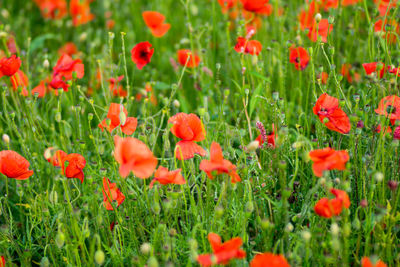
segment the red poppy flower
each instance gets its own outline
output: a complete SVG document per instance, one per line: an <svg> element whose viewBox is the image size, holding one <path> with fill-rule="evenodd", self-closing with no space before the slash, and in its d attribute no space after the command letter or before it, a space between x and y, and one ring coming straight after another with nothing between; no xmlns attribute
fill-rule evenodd
<svg viewBox="0 0 400 267"><path fill-rule="evenodd" d="M55 148L51 147L50 147L45 150L44 155L45 159L54 166L57 167L61 167L61 163L68 154L65 152L61 150L55 150Z"/></svg>
<svg viewBox="0 0 400 267"><path fill-rule="evenodd" d="M383 262L380 260L379 260L374 263L373 264L369 257L363 257L361 261L361 267L387 267L387 265Z"/></svg>
<svg viewBox="0 0 400 267"><path fill-rule="evenodd" d="M42 80L36 87L32 89L31 94L33 95L37 95L38 98L42 98L50 91L53 91L57 96L59 91L51 90L52 88L50 85L50 80L51 79L47 78L43 80Z"/></svg>
<svg viewBox="0 0 400 267"><path fill-rule="evenodd" d="M271 132L267 135L264 128L263 128L262 132L256 139L259 143L259 147L263 147L263 145L266 141L268 145L268 146L274 148L275 148L276 144L276 140L277 136L276 132L277 130L274 125L273 123L272 125L272 132ZM265 139L267 140L264 140Z"/></svg>
<svg viewBox="0 0 400 267"><path fill-rule="evenodd" d="M350 206L351 205L350 200L348 195L345 191L337 189L332 188L330 191L334 196L335 194L336 199L340 200L342 203L343 207L348 209Z"/></svg>
<svg viewBox="0 0 400 267"><path fill-rule="evenodd" d="M6 265L5 257L3 256L1 256L0 259L0 267L5 267Z"/></svg>
<svg viewBox="0 0 400 267"><path fill-rule="evenodd" d="M316 1L313 1L309 4L308 9L309 10L302 10L299 15L300 29L303 30L310 28L312 28L315 23L315 16L319 11L319 7Z"/></svg>
<svg viewBox="0 0 400 267"><path fill-rule="evenodd" d="M61 159L60 163L63 175L64 175L68 178L76 178L80 180L82 184L83 183L84 177L83 169L86 165L86 161L82 155L75 153L70 154L66 155L67 154L60 153L59 156L61 156L60 160ZM63 155L65 156L63 158L62 155ZM67 167L66 163L68 163Z"/></svg>
<svg viewBox="0 0 400 267"><path fill-rule="evenodd" d="M154 179L150 183L149 187L152 188L154 183L157 182L164 185L169 184L179 184L177 185L185 184L186 182L184 178L181 174L181 169L179 169L172 171L168 171L168 169L164 167L160 166L156 171L154 175Z"/></svg>
<svg viewBox="0 0 400 267"><path fill-rule="evenodd" d="M223 155L222 150L219 144L215 142L212 142L210 150L210 160L202 160L199 167L202 171L206 172L209 178L213 179L212 172L216 171L217 174L225 173L229 175L232 183L241 182L240 176L236 173L236 166L229 161L224 159Z"/></svg>
<svg viewBox="0 0 400 267"><path fill-rule="evenodd" d="M103 132L103 128L105 128L110 132L111 132L120 125L123 133L127 135L131 135L135 132L137 125L137 119L133 117L127 117L128 113L124 106L122 104L112 103L111 102L107 116L107 119L105 119L98 125L101 129Z"/></svg>
<svg viewBox="0 0 400 267"><path fill-rule="evenodd" d="M15 55L10 56L12 57L4 57L0 59L0 77L4 76L3 75L11 77L12 76L18 71L21 65L21 59Z"/></svg>
<svg viewBox="0 0 400 267"><path fill-rule="evenodd" d="M176 144L175 151L176 157L180 160L184 160L188 159L193 158L195 154L199 154L201 156L206 156L206 151L194 142L199 142L205 139L206 132L205 131L202 123L199 117L194 114L178 113L170 118L167 122L173 124L171 130L172 134L181 139L183 139Z"/></svg>
<svg viewBox="0 0 400 267"><path fill-rule="evenodd" d="M392 130L390 126L381 127L383 126L379 125L373 130L377 133L381 133L383 127L383 135L385 136L388 132L389 134L392 133Z"/></svg>
<svg viewBox="0 0 400 267"><path fill-rule="evenodd" d="M333 28L333 25L329 23L327 19L321 19L319 23L315 21L314 22L312 26L312 27L309 28L308 36L309 38L312 42L316 42L318 40L318 36L321 36L321 41L325 43L327 42L327 36L329 35Z"/></svg>
<svg viewBox="0 0 400 267"><path fill-rule="evenodd" d="M329 77L328 73L324 72L322 72L318 75L318 79L320 79L322 84L327 84L328 78Z"/></svg>
<svg viewBox="0 0 400 267"><path fill-rule="evenodd" d="M397 3L397 0L374 0L374 2L377 6L381 17L385 16L388 13L390 9L395 8Z"/></svg>
<svg viewBox="0 0 400 267"><path fill-rule="evenodd" d="M378 73L379 71L379 77L382 79L386 71L385 64L380 62L373 62L371 63L366 63L362 64L363 67L367 75L369 75L373 73ZM382 65L381 66L380 70L376 69L378 68L378 64Z"/></svg>
<svg viewBox="0 0 400 267"><path fill-rule="evenodd" d="M208 239L210 243L213 253L211 254L204 254L197 256L197 260L200 265L204 267L209 266L216 264L220 264L224 265L228 264L230 260L235 259L241 259L245 257L246 255L246 252L239 248L242 246L242 240L239 236L223 243L222 244L221 238L218 234L212 233L208 233Z"/></svg>
<svg viewBox="0 0 400 267"><path fill-rule="evenodd" d="M290 63L294 64L295 68L298 70L303 70L308 66L309 60L310 59L307 51L302 47L295 47L293 46L289 48L290 50Z"/></svg>
<svg viewBox="0 0 400 267"><path fill-rule="evenodd" d="M111 183L109 179L105 177L103 177L103 191L102 189L103 197L103 203L104 207L108 210L114 210L111 201L116 201L117 203L117 207L118 207L124 202L125 198L125 197L122 193L119 188L116 187L116 183Z"/></svg>
<svg viewBox="0 0 400 267"><path fill-rule="evenodd" d="M284 256L280 254L276 255L272 253L265 253L261 254L257 254L250 263L250 267L290 267L290 266Z"/></svg>
<svg viewBox="0 0 400 267"><path fill-rule="evenodd" d="M271 14L272 12L272 6L269 4L269 0L241 0L244 10L251 12L257 13L258 14L267 15L267 16Z"/></svg>
<svg viewBox="0 0 400 267"><path fill-rule="evenodd" d="M193 54L190 50L186 49L181 50L177 51L178 61L181 66L185 66L188 68L193 68L198 66L201 60L197 54Z"/></svg>
<svg viewBox="0 0 400 267"><path fill-rule="evenodd" d="M64 0L34 0L34 1L41 11L42 16L47 19L60 19L66 16L68 12L67 9L67 2Z"/></svg>
<svg viewBox="0 0 400 267"><path fill-rule="evenodd" d="M354 72L353 74L351 70L352 68L351 64L347 63L346 63L342 65L341 72L342 76L346 78L349 83L352 83L353 81L358 82L360 79L361 77L358 73Z"/></svg>
<svg viewBox="0 0 400 267"><path fill-rule="evenodd" d="M132 171L137 178L146 179L152 175L157 165L157 160L151 151L144 143L137 139L129 137L123 138L116 136L114 138L115 147L114 152L114 156L116 160L120 165L119 171L121 176L125 178Z"/></svg>
<svg viewBox="0 0 400 267"><path fill-rule="evenodd" d="M238 53L242 53L254 55L259 55L262 49L262 46L260 42L256 40L247 40L246 38L242 37L238 37L237 40L237 42L234 48Z"/></svg>
<svg viewBox="0 0 400 267"><path fill-rule="evenodd" d="M318 115L321 122L329 129L340 133L345 134L349 133L351 126L349 119L345 112L339 107L339 101L337 98L330 96L326 93L323 93L318 99L313 109L314 114Z"/></svg>
<svg viewBox="0 0 400 267"><path fill-rule="evenodd" d="M27 89L29 82L28 78L24 72L20 70L18 70L14 75L10 77L10 80L14 90L16 90L21 87L22 89L22 90L21 94L24 96L28 96L28 92Z"/></svg>
<svg viewBox="0 0 400 267"><path fill-rule="evenodd" d="M326 218L330 218L334 216L339 216L342 211L343 207L341 201L337 199L333 199L323 198L318 201L314 207L314 210L316 214L322 217Z"/></svg>
<svg viewBox="0 0 400 267"><path fill-rule="evenodd" d="M326 148L314 150L309 153L309 157L313 162L313 166L312 166L314 174L318 177L322 177L324 171L331 170L345 170L347 161L349 160L349 155L347 151L343 150L337 151L329 147Z"/></svg>
<svg viewBox="0 0 400 267"><path fill-rule="evenodd" d="M0 151L0 172L8 178L12 178L18 180L25 180L33 175L33 171L29 169L30 163L22 156L14 151L8 150Z"/></svg>
<svg viewBox="0 0 400 267"><path fill-rule="evenodd" d="M161 37L167 33L170 28L170 24L166 23L164 23L165 19L165 16L158 12L154 11L144 11L142 14L143 20L144 18L145 23L150 29L153 36L157 37Z"/></svg>
<svg viewBox="0 0 400 267"><path fill-rule="evenodd" d="M218 2L222 9L222 12L225 13L230 9L232 9L235 5L236 7L237 1L238 0L218 0Z"/></svg>
<svg viewBox="0 0 400 267"><path fill-rule="evenodd" d="M78 53L78 49L74 43L72 42L68 42L58 50L58 53L61 57L64 54L66 54L70 56L72 56Z"/></svg>
<svg viewBox="0 0 400 267"><path fill-rule="evenodd" d="M63 88L65 92L68 91L68 86L65 82L73 78L73 73L75 72L78 79L83 78L84 74L84 65L80 59L73 60L69 55L63 54L57 62L56 66L53 69L52 80L50 84L53 89Z"/></svg>
<svg viewBox="0 0 400 267"><path fill-rule="evenodd" d="M147 41L146 42L142 42L135 45L131 51L131 56L132 60L136 65L139 70L141 69L150 62L154 52L154 48L150 48L153 46Z"/></svg>
<svg viewBox="0 0 400 267"><path fill-rule="evenodd" d="M380 115L382 115L390 119L392 124L394 125L395 121L400 119L400 97L399 97L395 95L391 95L383 98L380 102L377 109L375 109L375 112Z"/></svg>
<svg viewBox="0 0 400 267"><path fill-rule="evenodd" d="M124 77L124 75L122 75L116 78L111 78L107 81L109 81L109 86L110 90L115 97L127 97L127 91L123 89L122 85L120 85L120 83Z"/></svg>
<svg viewBox="0 0 400 267"><path fill-rule="evenodd" d="M73 21L73 25L76 26L82 25L87 23L93 20L95 16L91 13L90 8L90 0L71 0L70 3L70 13Z"/></svg>

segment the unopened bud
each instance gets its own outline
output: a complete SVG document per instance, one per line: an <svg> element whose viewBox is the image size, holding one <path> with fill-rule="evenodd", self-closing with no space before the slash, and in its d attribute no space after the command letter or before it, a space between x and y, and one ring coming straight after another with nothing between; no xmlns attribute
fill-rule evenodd
<svg viewBox="0 0 400 267"><path fill-rule="evenodd" d="M47 69L48 67L49 69L50 64L48 59L45 59L43 63L43 67Z"/></svg>
<svg viewBox="0 0 400 267"><path fill-rule="evenodd" d="M256 150L259 146L259 141L257 140L250 142L247 147L247 150L250 152L252 152Z"/></svg>
<svg viewBox="0 0 400 267"><path fill-rule="evenodd" d="M3 142L7 143L6 144L10 143L10 138L7 134L3 134L2 137Z"/></svg>
<svg viewBox="0 0 400 267"><path fill-rule="evenodd" d="M102 265L103 264L105 259L105 255L103 251L101 250L97 250L95 253L94 259L95 257L95 262L100 265Z"/></svg>

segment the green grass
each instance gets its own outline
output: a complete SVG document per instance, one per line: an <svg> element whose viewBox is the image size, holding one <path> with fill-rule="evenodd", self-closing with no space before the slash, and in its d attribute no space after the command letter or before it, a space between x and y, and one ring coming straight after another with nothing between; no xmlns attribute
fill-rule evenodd
<svg viewBox="0 0 400 267"><path fill-rule="evenodd" d="M374 112L383 96L399 94L396 76L387 74L383 80L366 76L361 63L380 61L397 66L399 62L399 43L389 44L374 33L373 26L379 13L372 1L362 1L356 5L321 12L323 18L334 17L333 30L325 44L311 42L299 28L298 15L305 4L297 0L282 1L271 0L271 5L284 7L284 15L263 17L262 26L253 38L261 42L264 47L259 57L239 54L233 49L237 36L245 36L244 19L239 16L232 31L228 16L222 13L217 1L169 0L99 0L91 3L91 10L97 17L89 23L73 28L70 16L58 21L43 19L33 0L0 2L0 36L15 36L22 68L29 78L28 90L32 90L41 80L50 75L59 57L57 50L68 41L76 43L85 67L85 77L73 81L68 92L60 92L59 97L50 92L44 98L24 97L12 89L7 77L0 78L0 135L7 134L11 142L0 142L0 150L15 150L30 162L34 175L23 181L0 177L0 253L9 265L94 266L96 252L103 251L105 255L104 266L155 266L154 260L161 266L197 266L196 255L212 252L207 237L209 232L219 233L224 241L240 236L247 255L245 259L231 261L230 266L247 266L257 252L284 254L291 266L359 266L362 256L375 256L390 266L398 266L400 259L400 233L399 190L388 188L388 181L399 181L399 142L390 135L376 134L373 129L380 123L388 126L389 121ZM113 135L123 133L102 131L96 126L105 118L111 102L124 104L130 116L138 117L138 127L133 136L147 144L162 165L171 169L181 168L187 184L149 187L151 179L141 180L132 174L124 179L118 172L119 166L112 154L114 148ZM174 147L179 140L169 132L168 118L179 112L196 113L201 119L207 132L206 139L199 144L208 151L213 141L220 143L225 157L237 166L242 181L231 185L228 175L219 175L212 181L199 168L202 157L181 161L174 158ZM352 126L351 133L344 135L328 130L311 111L316 101L324 91L340 99L342 108L349 116ZM321 179L314 176L308 156L309 151L329 146L349 152L350 160L345 171L329 171ZM49 147L56 147L68 153L79 153L86 158L85 180L67 179L43 157L43 153ZM318 216L312 208L321 197L330 197L327 189L333 187L347 191L351 200L351 207L339 216L327 219ZM248 152L244 148L259 135L256 121L261 121L269 132L274 124L278 129L277 147ZM153 37L143 21L141 14L145 9L162 12L172 29L162 38ZM102 180L104 176L116 183L127 198L114 212L103 208ZM130 51L135 43L149 41L155 50L150 64L139 71L130 59ZM174 70L169 59L176 59L177 49L196 50L203 61L198 68ZM311 56L310 65L303 71L297 71L289 61L289 48L292 44L305 47ZM109 91L108 78L126 75L120 85L129 90L129 98L113 98ZM343 63L353 64L353 71L361 74L361 81L350 84L339 72ZM151 82L158 104L154 106L146 97L138 101L135 96L143 91L147 82ZM111 11L115 26L110 32L105 26L105 11ZM329 74L328 85L322 85L316 77L322 70ZM385 14L389 18L398 19L398 7ZM96 80L97 68L102 71L102 82ZM365 128L356 128L358 120L364 121ZM112 232L109 225L113 222L117 223ZM149 252L142 244L151 244ZM94 89L92 95L87 94L89 87ZM367 202L367 207L359 205L363 201ZM51 67L42 63L47 59ZM205 68L212 70L212 77ZM383 180L376 179L382 173Z"/></svg>

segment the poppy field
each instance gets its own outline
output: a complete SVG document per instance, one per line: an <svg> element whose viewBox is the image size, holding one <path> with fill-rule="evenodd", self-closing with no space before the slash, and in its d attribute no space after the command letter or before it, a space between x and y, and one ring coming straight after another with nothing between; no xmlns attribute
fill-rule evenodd
<svg viewBox="0 0 400 267"><path fill-rule="evenodd" d="M400 84L400 23L400 2L395 0L69 0L13 0L0 3L0 266L236 266L269 267L307 266L368 267L400 266Z"/></svg>

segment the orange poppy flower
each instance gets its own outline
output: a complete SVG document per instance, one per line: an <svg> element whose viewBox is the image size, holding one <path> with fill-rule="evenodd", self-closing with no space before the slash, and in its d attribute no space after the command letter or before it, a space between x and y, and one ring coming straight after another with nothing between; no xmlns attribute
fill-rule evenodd
<svg viewBox="0 0 400 267"><path fill-rule="evenodd" d="M78 53L78 50L76 46L73 42L68 42L58 50L58 53L61 57L64 54L66 54L70 56L72 56Z"/></svg>
<svg viewBox="0 0 400 267"><path fill-rule="evenodd" d="M70 13L73 21L73 25L76 26L82 25L87 23L93 20L95 16L91 13L90 8L90 0L71 0L70 3Z"/></svg>
<svg viewBox="0 0 400 267"><path fill-rule="evenodd" d="M312 42L316 42L318 40L318 36L321 36L321 41L325 43L327 42L327 37L331 32L333 28L333 25L329 23L327 19L321 19L321 21L319 23L315 21L314 22L312 26L312 27L309 28L308 37Z"/></svg>
<svg viewBox="0 0 400 267"><path fill-rule="evenodd" d="M380 102L377 109L375 109L375 112L380 115L382 115L390 119L392 124L394 125L395 121L400 119L400 97L399 97L395 95L391 95L383 98Z"/></svg>
<svg viewBox="0 0 400 267"><path fill-rule="evenodd" d="M123 133L127 135L131 135L135 132L137 125L137 119L133 117L127 117L128 113L124 106L122 104L112 103L111 102L107 116L107 119L105 119L98 125L101 129L103 132L103 128L105 128L111 133L116 127L120 126ZM109 121L106 120L108 119Z"/></svg>
<svg viewBox="0 0 400 267"><path fill-rule="evenodd" d="M389 134L392 133L392 130L390 126L388 126L382 127L380 124L373 130L377 133L381 133L383 127L383 135L386 135L388 132Z"/></svg>
<svg viewBox="0 0 400 267"><path fill-rule="evenodd" d="M349 133L351 126L349 119L345 112L339 107L339 101L337 98L330 96L326 93L323 93L318 99L313 109L314 114L318 115L321 122L329 129L340 133L345 134Z"/></svg>
<svg viewBox="0 0 400 267"><path fill-rule="evenodd" d="M10 77L10 79L13 89L16 90L20 87L22 88L22 90L21 94L24 96L28 96L27 85L28 87L29 82L28 78L24 72L20 70L18 70L14 75Z"/></svg>
<svg viewBox="0 0 400 267"><path fill-rule="evenodd" d="M61 19L67 15L67 2L64 0L34 0L34 1L41 11L42 16L47 19Z"/></svg>
<svg viewBox="0 0 400 267"><path fill-rule="evenodd" d="M283 255L279 255L281 254L276 255L272 253L264 253L262 254L257 254L250 263L250 267L290 267L286 259Z"/></svg>
<svg viewBox="0 0 400 267"><path fill-rule="evenodd" d="M307 67L309 63L309 59L310 59L307 51L302 47L295 47L293 46L289 48L290 52L290 56L289 59L290 63L294 64L295 68L298 70L303 70Z"/></svg>
<svg viewBox="0 0 400 267"><path fill-rule="evenodd" d="M201 60L197 54L193 54L190 50L186 49L182 49L177 52L178 60L178 61L181 66L185 66L188 68L193 68L198 66Z"/></svg>
<svg viewBox="0 0 400 267"><path fill-rule="evenodd" d="M4 76L3 75L11 77L12 76L18 71L21 65L21 59L15 55L13 55L9 57L4 57L0 59L0 77Z"/></svg>
<svg viewBox="0 0 400 267"><path fill-rule="evenodd" d="M154 175L154 179L150 183L149 187L152 188L154 183L157 182L164 185L169 184L179 184L177 185L185 184L186 182L184 178L181 174L181 169L179 169L172 171L168 171L168 169L164 167L160 166L156 171Z"/></svg>
<svg viewBox="0 0 400 267"><path fill-rule="evenodd" d="M33 95L37 94L38 99L39 98L43 98L49 91L53 91L56 95L58 95L58 91L52 90L51 86L50 85L51 80L49 78L45 78L47 79L42 80L36 87L32 89L31 94Z"/></svg>
<svg viewBox="0 0 400 267"><path fill-rule="evenodd" d="M69 55L63 54L57 62L56 66L53 69L52 80L50 84L53 89L63 88L67 92L69 85L65 82L73 78L73 73L75 72L78 79L83 78L84 74L84 65L80 59L73 60Z"/></svg>
<svg viewBox="0 0 400 267"><path fill-rule="evenodd" d="M387 267L387 265L383 262L380 260L379 260L374 263L373 264L369 257L363 257L361 261L361 267Z"/></svg>
<svg viewBox="0 0 400 267"><path fill-rule="evenodd" d="M165 19L165 16L158 12L154 11L145 11L141 14L144 20L146 25L150 28L151 32L154 37L161 37L165 35L168 31L170 28L170 24L166 23L164 23Z"/></svg>
<svg viewBox="0 0 400 267"><path fill-rule="evenodd" d="M208 233L208 239L210 243L213 253L211 254L203 254L198 256L197 260L200 265L204 267L211 266L215 264L220 264L224 265L228 264L230 260L235 259L243 259L246 255L245 251L240 248L242 245L242 240L239 236L223 243L222 244L221 238L218 234L212 233Z"/></svg>
<svg viewBox="0 0 400 267"><path fill-rule="evenodd" d="M373 73L378 73L379 71L379 77L382 79L386 71L385 64L380 62L373 62L371 63L363 63L362 65L367 75L369 75ZM382 66L380 70L376 69L378 68L378 64L379 64Z"/></svg>
<svg viewBox="0 0 400 267"><path fill-rule="evenodd" d="M259 55L262 49L262 45L259 41L255 40L247 40L246 38L242 37L238 37L237 40L237 42L234 48L238 53L242 53L254 55Z"/></svg>
<svg viewBox="0 0 400 267"><path fill-rule="evenodd" d="M205 131L202 123L199 117L194 114L178 113L170 118L167 122L173 124L171 130L172 134L181 139L183 139L176 144L175 151L176 157L180 160L184 160L188 159L193 158L195 154L199 154L201 156L206 156L206 151L194 142L199 142L205 139L206 132Z"/></svg>
<svg viewBox="0 0 400 267"><path fill-rule="evenodd" d="M33 171L29 169L30 163L22 156L14 151L8 150L0 151L0 172L7 177L18 180L25 180L29 178L29 177L33 175Z"/></svg>
<svg viewBox="0 0 400 267"><path fill-rule="evenodd" d="M103 197L103 203L104 207L108 210L114 210L111 201L116 201L117 203L117 207L118 207L124 202L125 198L125 197L122 193L119 188L116 187L116 183L111 183L109 179L105 177L103 177L103 191L102 189Z"/></svg>
<svg viewBox="0 0 400 267"><path fill-rule="evenodd" d="M326 148L314 150L309 153L309 157L313 162L313 166L312 166L314 174L318 177L322 177L324 171L331 170L345 170L347 161L349 160L349 155L347 151L343 150L337 151L329 147Z"/></svg>
<svg viewBox="0 0 400 267"><path fill-rule="evenodd" d="M114 152L114 156L116 160L120 165L119 171L121 176L125 178L132 171L135 176L142 179L146 179L152 175L157 165L157 160L154 156L150 149L142 142L138 139L129 137L123 138L116 136L114 138L115 147Z"/></svg>
<svg viewBox="0 0 400 267"><path fill-rule="evenodd" d="M269 4L269 0L241 0L244 10L251 12L252 12L263 15L267 15L267 16L272 14L272 5Z"/></svg>
<svg viewBox="0 0 400 267"><path fill-rule="evenodd" d="M153 46L147 41L146 42L142 42L135 45L131 51L131 57L132 61L136 64L136 67L140 70L151 61L151 57L152 57L154 52L154 48L150 48Z"/></svg>
<svg viewBox="0 0 400 267"><path fill-rule="evenodd" d="M210 160L202 160L200 164L200 170L206 172L209 178L213 179L212 172L216 171L217 174L226 173L231 177L231 182L234 183L242 181L236 171L236 166L229 161L224 159L223 155L222 150L219 144L215 142L212 142L210 150Z"/></svg>

